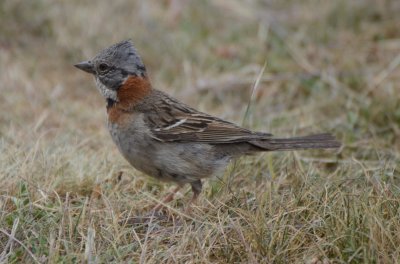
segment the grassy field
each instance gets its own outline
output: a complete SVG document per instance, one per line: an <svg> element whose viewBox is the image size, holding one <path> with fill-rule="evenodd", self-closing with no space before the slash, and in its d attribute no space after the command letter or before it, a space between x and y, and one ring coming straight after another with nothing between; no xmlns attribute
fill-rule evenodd
<svg viewBox="0 0 400 264"><path fill-rule="evenodd" d="M0 263L322 263L400 263L400 89L400 2L396 0L272 1L240 0L100 1L1 0L0 8ZM183 190L164 212L167 216L144 223L131 221L143 215L174 186L156 182L130 167L114 147L105 125L105 104L90 77L74 68L73 64L89 58L108 45L130 37L144 59L154 86L201 110L244 125L251 129L267 131L280 136L302 135L320 132L332 132L344 144L340 150L269 153L240 159L217 178L208 180L191 217L182 214L191 196L189 186ZM259 85L251 99L253 85L265 62L266 66ZM245 112L249 102L251 107L245 120Z"/></svg>

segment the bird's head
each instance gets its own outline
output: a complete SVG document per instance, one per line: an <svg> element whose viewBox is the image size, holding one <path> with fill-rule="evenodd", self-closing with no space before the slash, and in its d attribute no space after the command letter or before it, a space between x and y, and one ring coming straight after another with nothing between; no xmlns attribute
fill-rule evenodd
<svg viewBox="0 0 400 264"><path fill-rule="evenodd" d="M115 44L101 51L92 59L75 64L74 66L84 71L94 75L97 87L102 95L107 101L111 100L115 102L121 101L118 95L118 92L124 85L130 78L147 80L146 69L137 51L130 40L126 40ZM134 86L129 89L134 89Z"/></svg>

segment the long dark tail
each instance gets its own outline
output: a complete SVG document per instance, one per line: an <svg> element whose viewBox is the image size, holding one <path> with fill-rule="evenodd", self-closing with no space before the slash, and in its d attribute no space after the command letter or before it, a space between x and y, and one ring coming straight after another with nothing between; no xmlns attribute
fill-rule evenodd
<svg viewBox="0 0 400 264"><path fill-rule="evenodd" d="M264 140L250 141L249 143L256 146L260 148L264 151L286 150L307 149L316 149L335 148L339 148L342 144L336 140L335 137L328 133L323 134L318 134L300 137L286 138L269 138Z"/></svg>

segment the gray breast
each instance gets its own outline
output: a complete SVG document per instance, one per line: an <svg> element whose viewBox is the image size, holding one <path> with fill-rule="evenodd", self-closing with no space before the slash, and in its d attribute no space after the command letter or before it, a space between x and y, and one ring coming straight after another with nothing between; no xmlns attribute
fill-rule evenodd
<svg viewBox="0 0 400 264"><path fill-rule="evenodd" d="M151 133L144 124L142 114L140 114L125 127L110 123L108 125L112 138L122 154L132 166L148 175L164 181L173 181L181 183L189 183L199 179L209 177L214 174L223 170L229 161L230 157L222 155L217 155L213 145L198 143L167 143L161 142L151 137Z"/></svg>

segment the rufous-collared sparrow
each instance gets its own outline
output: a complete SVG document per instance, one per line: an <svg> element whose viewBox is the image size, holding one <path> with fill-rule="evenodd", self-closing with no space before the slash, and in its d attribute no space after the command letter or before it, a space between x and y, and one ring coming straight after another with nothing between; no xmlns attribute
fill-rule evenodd
<svg viewBox="0 0 400 264"><path fill-rule="evenodd" d="M173 199L173 195L185 184L190 184L193 192L192 202L198 197L202 188L202 179L207 178L222 171L231 160L238 157L263 151L310 149L338 148L341 144L331 135L326 133L301 137L285 138L275 138L271 134L260 132L254 132L236 125L232 123L196 110L171 97L165 93L153 88L147 75L146 69L137 51L130 40L126 40L106 48L90 60L81 62L74 66L94 75L97 88L106 100L108 119L108 128L112 138L121 153L133 167L161 181L175 182L179 186L163 202L167 202Z"/></svg>

